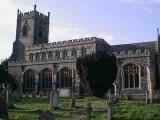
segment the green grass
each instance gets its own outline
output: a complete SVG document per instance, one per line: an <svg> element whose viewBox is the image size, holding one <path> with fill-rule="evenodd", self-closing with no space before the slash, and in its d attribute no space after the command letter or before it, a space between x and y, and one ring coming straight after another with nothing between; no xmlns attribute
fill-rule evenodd
<svg viewBox="0 0 160 120"><path fill-rule="evenodd" d="M10 109L9 112L9 116L10 120L33 120L38 117L39 111L42 110L48 110L54 113L56 120L86 120L86 114L85 112L86 108L86 104L87 104L89 99L90 99L94 112L92 112L92 119L90 120L106 120L107 116L106 112L97 112L107 107L107 103L106 99L101 99L93 97L92 98L76 99L76 108L71 108L69 107L70 103L70 99L68 98L63 97L60 98L59 109L55 110L51 110L49 107L49 102L46 97L38 97L36 98L22 98L21 102L17 102L14 104L16 108L14 109ZM144 101L120 101L115 105L114 110L114 116L115 120L160 120L160 104L155 104L157 103L152 104L148 104L146 105Z"/></svg>

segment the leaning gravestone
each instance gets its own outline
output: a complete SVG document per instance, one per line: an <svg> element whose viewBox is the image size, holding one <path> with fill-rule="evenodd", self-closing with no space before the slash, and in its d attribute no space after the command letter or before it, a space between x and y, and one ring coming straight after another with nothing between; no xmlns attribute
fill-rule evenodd
<svg viewBox="0 0 160 120"><path fill-rule="evenodd" d="M48 111L45 111L41 112L40 116L39 116L38 120L54 120L54 114Z"/></svg>
<svg viewBox="0 0 160 120"><path fill-rule="evenodd" d="M59 97L59 93L57 89L55 88L51 91L50 96L50 108L58 108Z"/></svg>

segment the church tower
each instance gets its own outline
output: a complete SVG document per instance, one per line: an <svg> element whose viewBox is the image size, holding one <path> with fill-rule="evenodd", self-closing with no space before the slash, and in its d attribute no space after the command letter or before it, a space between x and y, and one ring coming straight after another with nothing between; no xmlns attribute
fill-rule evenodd
<svg viewBox="0 0 160 120"><path fill-rule="evenodd" d="M11 60L24 60L24 55L25 47L32 46L34 45L48 43L49 29L49 21L50 15L49 11L47 16L43 14L38 12L36 9L36 5L34 5L34 10L32 11L23 13L18 10L17 15L17 24L16 35L16 39L13 45L13 50L11 58Z"/></svg>

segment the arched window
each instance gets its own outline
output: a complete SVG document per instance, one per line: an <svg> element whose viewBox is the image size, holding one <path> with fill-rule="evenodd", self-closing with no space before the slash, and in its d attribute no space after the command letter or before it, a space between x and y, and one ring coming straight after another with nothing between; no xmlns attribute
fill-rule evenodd
<svg viewBox="0 0 160 120"><path fill-rule="evenodd" d="M46 53L44 52L42 52L42 61L45 61L46 59Z"/></svg>
<svg viewBox="0 0 160 120"><path fill-rule="evenodd" d="M26 25L24 25L22 29L22 36L25 36L23 37L28 36L28 29Z"/></svg>
<svg viewBox="0 0 160 120"><path fill-rule="evenodd" d="M81 56L85 56L86 54L86 49L87 48L83 47L81 49Z"/></svg>
<svg viewBox="0 0 160 120"><path fill-rule="evenodd" d="M73 57L77 57L77 51L74 47L71 51L71 56Z"/></svg>
<svg viewBox="0 0 160 120"><path fill-rule="evenodd" d="M46 68L47 69L43 69L39 74L39 90L50 90L52 87L52 71L50 71L50 70Z"/></svg>
<svg viewBox="0 0 160 120"><path fill-rule="evenodd" d="M48 56L49 60L52 60L53 55L52 51L49 51Z"/></svg>
<svg viewBox="0 0 160 120"><path fill-rule="evenodd" d="M33 62L33 54L31 52L29 55L29 61L32 62Z"/></svg>
<svg viewBox="0 0 160 120"><path fill-rule="evenodd" d="M64 49L63 52L63 59L65 59L66 58L68 53L66 49Z"/></svg>
<svg viewBox="0 0 160 120"><path fill-rule="evenodd" d="M73 73L72 75L72 70L71 70L67 68L64 68L60 70L57 75L57 87L60 88L72 88L72 80L73 78L72 77Z"/></svg>
<svg viewBox="0 0 160 120"><path fill-rule="evenodd" d="M36 53L36 58L35 56L36 61L39 61L40 60L40 56L39 53Z"/></svg>
<svg viewBox="0 0 160 120"><path fill-rule="evenodd" d="M35 88L35 72L32 70L28 70L24 73L23 78L23 90L26 91L33 91Z"/></svg>
<svg viewBox="0 0 160 120"><path fill-rule="evenodd" d="M58 51L55 52L55 57L56 59L60 59L60 52Z"/></svg>
<svg viewBox="0 0 160 120"><path fill-rule="evenodd" d="M139 88L140 76L140 67L138 65L132 64L128 64L123 67L124 77L124 88Z"/></svg>

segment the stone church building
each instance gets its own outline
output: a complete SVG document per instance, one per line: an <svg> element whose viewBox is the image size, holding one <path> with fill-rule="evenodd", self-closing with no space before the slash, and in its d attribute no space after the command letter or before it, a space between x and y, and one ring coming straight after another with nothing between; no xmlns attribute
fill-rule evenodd
<svg viewBox="0 0 160 120"><path fill-rule="evenodd" d="M17 20L16 39L13 44L13 50L8 66L9 73L11 73L16 79L19 86L24 93L33 91L38 93L42 91L45 93L50 91L54 85L58 88L60 95L64 96L68 96L71 94L71 90L74 90L76 94L79 94L79 79L76 70L76 58L99 51L106 51L114 54L118 59L118 73L117 78L114 83L112 87L112 92L117 95L121 93L124 95L129 95L136 98L143 98L147 89L150 98L158 98L159 96L160 80L159 76L160 72L159 68L160 38L158 33L158 40L156 41L147 42L130 44L116 45L110 45L103 39L95 37L86 38L70 40L50 43L48 43L49 29L49 25L50 13L47 15L38 12L35 5L33 11L23 13L18 10L17 15Z"/></svg>

